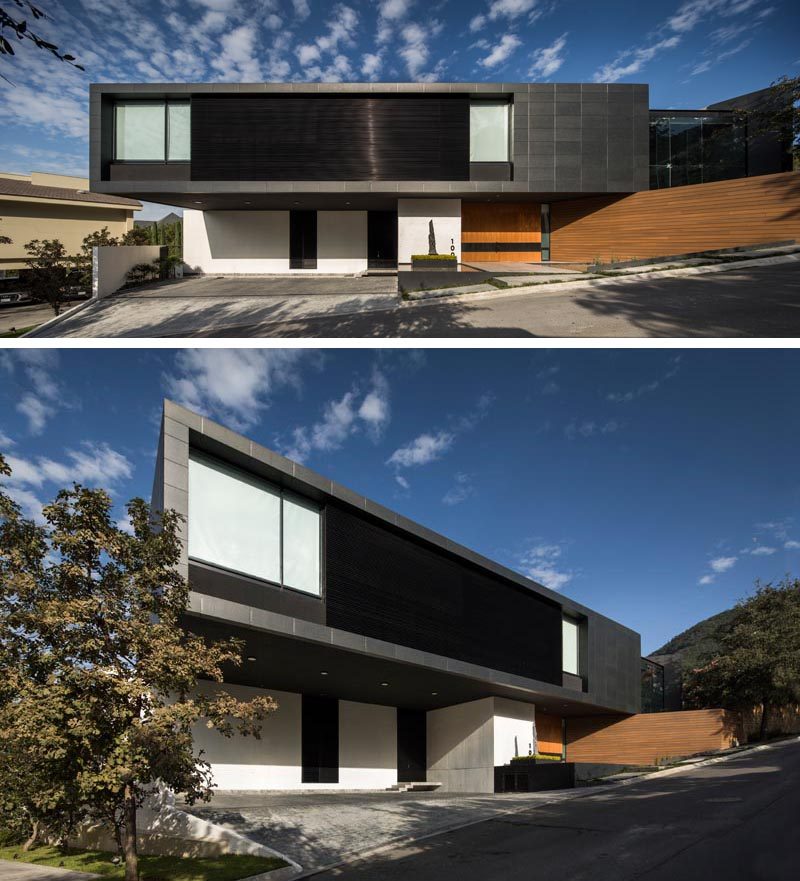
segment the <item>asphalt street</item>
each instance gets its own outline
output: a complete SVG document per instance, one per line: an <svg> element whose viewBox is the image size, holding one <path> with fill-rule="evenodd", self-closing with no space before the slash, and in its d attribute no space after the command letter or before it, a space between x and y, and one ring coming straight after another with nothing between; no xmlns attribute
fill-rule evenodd
<svg viewBox="0 0 800 881"><path fill-rule="evenodd" d="M561 879L565 881L716 881L789 881L800 876L800 742L796 739L771 749L744 753L727 761L619 787L599 788L588 797L544 804L403 847L314 877L323 881L406 881L488 881L531 881Z"/></svg>

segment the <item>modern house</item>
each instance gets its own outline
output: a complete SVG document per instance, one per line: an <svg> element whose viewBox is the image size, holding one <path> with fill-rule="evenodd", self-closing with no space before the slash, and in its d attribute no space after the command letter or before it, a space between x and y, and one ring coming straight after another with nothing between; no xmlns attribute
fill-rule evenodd
<svg viewBox="0 0 800 881"><path fill-rule="evenodd" d="M245 642L245 663L227 672L225 688L242 697L268 693L278 701L279 709L267 719L261 740L225 739L199 726L195 735L222 789L268 789L322 786L349 789L387 788L399 782L432 781L451 791L494 791L494 769L532 750L563 754L565 725L572 719L618 721L640 711L640 639L637 633L199 415L166 400L153 491L153 506L178 511L187 519L180 568L192 587L186 628L210 638L237 636Z"/></svg>
<svg viewBox="0 0 800 881"><path fill-rule="evenodd" d="M91 187L94 192L152 200L184 207L184 258L189 265L206 273L358 273L408 264L414 254L428 254L431 221L437 253L454 254L463 265L492 262L585 261L595 257L650 256L799 237L797 214L785 210L787 200L800 202L797 178L782 134L749 136L747 114L738 114L739 98L702 110L651 110L645 84L456 83L101 84L91 86ZM758 107L758 95L740 101Z"/></svg>
<svg viewBox="0 0 800 881"><path fill-rule="evenodd" d="M112 236L119 237L132 228L134 213L142 208L138 200L123 196L102 194L89 191L89 179L39 172L28 175L0 172L0 234L11 238L12 244L0 245L0 292L7 286L15 285L26 265L25 243L35 239L59 239L64 245L68 254L78 254L84 237L107 226Z"/></svg>

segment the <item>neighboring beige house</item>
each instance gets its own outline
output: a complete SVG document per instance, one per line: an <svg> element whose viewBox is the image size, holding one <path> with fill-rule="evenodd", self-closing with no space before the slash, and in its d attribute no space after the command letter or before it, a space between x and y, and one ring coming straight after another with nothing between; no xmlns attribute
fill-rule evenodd
<svg viewBox="0 0 800 881"><path fill-rule="evenodd" d="M12 238L12 245L0 245L0 279L16 277L20 269L25 269L25 244L34 239L60 239L69 254L78 254L84 236L106 227L113 236L120 236L133 227L134 212L141 209L141 203L133 199L89 192L89 180L84 178L38 172L28 175L0 172L0 234Z"/></svg>

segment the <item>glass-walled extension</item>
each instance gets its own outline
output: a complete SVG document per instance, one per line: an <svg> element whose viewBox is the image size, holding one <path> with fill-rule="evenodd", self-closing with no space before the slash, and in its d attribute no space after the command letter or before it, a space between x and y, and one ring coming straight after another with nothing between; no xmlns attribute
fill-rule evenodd
<svg viewBox="0 0 800 881"><path fill-rule="evenodd" d="M650 189L655 189L746 177L748 173L747 162L747 124L730 113L706 111L650 111Z"/></svg>

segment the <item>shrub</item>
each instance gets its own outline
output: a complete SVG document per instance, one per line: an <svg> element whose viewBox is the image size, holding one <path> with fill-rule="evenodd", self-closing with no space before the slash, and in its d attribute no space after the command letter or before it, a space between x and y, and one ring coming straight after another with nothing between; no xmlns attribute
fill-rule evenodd
<svg viewBox="0 0 800 881"><path fill-rule="evenodd" d="M429 261L436 261L447 260L456 263L457 261L455 254L437 254L435 255L425 254L423 255L412 255L412 261L420 262Z"/></svg>

